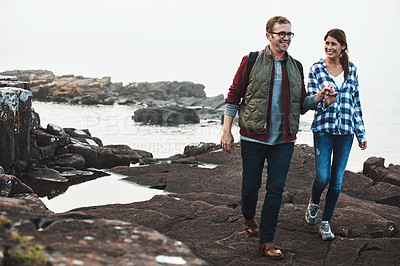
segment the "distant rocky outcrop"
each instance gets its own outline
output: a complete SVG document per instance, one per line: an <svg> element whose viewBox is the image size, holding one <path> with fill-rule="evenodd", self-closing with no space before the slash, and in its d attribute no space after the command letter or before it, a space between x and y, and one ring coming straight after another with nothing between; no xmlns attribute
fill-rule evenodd
<svg viewBox="0 0 400 266"><path fill-rule="evenodd" d="M191 124L200 123L200 118L196 111L192 109L184 107L176 106L169 106L165 107L157 107L143 108L139 109L134 112L133 120L136 122L142 122L147 124L160 125L166 125L171 126L169 125Z"/></svg>
<svg viewBox="0 0 400 266"><path fill-rule="evenodd" d="M224 98L223 94L207 98L204 85L186 81L132 82L124 86L121 82L111 83L111 77L93 78L71 75L73 74L58 76L51 71L43 70L14 70L0 73L2 75L10 77L15 77L13 81L16 86L23 86L29 84L34 100L44 101L85 104L90 105L98 104L109 105L115 104L132 105L144 105L147 107L167 107L172 106L189 107L195 107L193 112L199 111L200 118L205 119L220 120L223 114ZM24 83L17 85L18 82Z"/></svg>

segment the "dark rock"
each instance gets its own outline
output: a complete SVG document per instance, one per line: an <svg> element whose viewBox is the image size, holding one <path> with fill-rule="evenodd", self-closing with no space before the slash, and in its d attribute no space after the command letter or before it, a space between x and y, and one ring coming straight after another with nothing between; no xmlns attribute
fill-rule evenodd
<svg viewBox="0 0 400 266"><path fill-rule="evenodd" d="M81 98L81 103L83 104L90 105L94 105L102 103L102 100L99 99L97 95L85 95L85 96Z"/></svg>
<svg viewBox="0 0 400 266"><path fill-rule="evenodd" d="M102 141L99 139L95 137L92 137L88 129L82 129L68 128L64 128L65 133L74 139L72 139L72 142L76 144L80 143L84 143L89 145L102 147L103 145Z"/></svg>
<svg viewBox="0 0 400 266"><path fill-rule="evenodd" d="M379 166L371 165L368 171L368 177L375 181L373 182L378 182L382 180L387 174L387 171L385 167L383 166Z"/></svg>
<svg viewBox="0 0 400 266"><path fill-rule="evenodd" d="M130 158L128 155L120 154L114 154L111 148L100 147L85 145L79 144L74 144L68 145L69 152L81 155L85 160L85 167L88 168L92 167L100 169L107 168L111 168L117 166L130 166Z"/></svg>
<svg viewBox="0 0 400 266"><path fill-rule="evenodd" d="M211 151L218 149L220 149L220 146L214 143L207 143L201 142L199 143L195 143L185 146L184 151L184 155L187 156L194 156Z"/></svg>
<svg viewBox="0 0 400 266"><path fill-rule="evenodd" d="M66 178L62 177L58 171L52 169L46 168L37 168L33 170L25 173L20 173L20 177L39 180L60 183L64 183L68 181Z"/></svg>
<svg viewBox="0 0 400 266"><path fill-rule="evenodd" d="M369 176L371 166L384 166L384 158L378 157L370 157L364 162L363 169L363 174L367 176Z"/></svg>
<svg viewBox="0 0 400 266"><path fill-rule="evenodd" d="M106 145L105 148L109 148L114 154L125 155L129 156L131 163L135 163L134 164L138 163L140 159L149 158L153 158L153 156L151 153L144 151L131 149L129 146L125 145Z"/></svg>
<svg viewBox="0 0 400 266"><path fill-rule="evenodd" d="M55 165L53 166L58 166L62 167L66 166L71 167L78 169L86 169L85 166L86 165L85 160L83 156L78 154L77 154L66 153L59 156L58 155L56 160L55 158Z"/></svg>
<svg viewBox="0 0 400 266"><path fill-rule="evenodd" d="M40 147L43 147L52 146L54 150L56 150L61 146L65 146L71 143L70 139L67 135L63 134L64 135L55 134L57 135L50 134L45 131L41 129L36 129L38 130L32 130L32 137L36 139L36 145Z"/></svg>
<svg viewBox="0 0 400 266"><path fill-rule="evenodd" d="M175 125L193 123L199 123L200 119L198 115L195 110L183 107L175 106L171 106L167 107L163 107L145 108L139 109L134 112L133 120L136 122L140 122L152 124L157 125Z"/></svg>
<svg viewBox="0 0 400 266"><path fill-rule="evenodd" d="M62 136L66 134L63 128L61 128L61 127L54 124L48 124L46 130L49 134L56 135L60 135Z"/></svg>
<svg viewBox="0 0 400 266"><path fill-rule="evenodd" d="M368 177L362 174L358 174L346 171L345 176L347 177L343 179L342 187L342 191L348 195L366 200L374 201L388 204L400 207L400 201L394 200L399 197L400 193L400 187L391 184L386 182L380 181L376 183Z"/></svg>
<svg viewBox="0 0 400 266"><path fill-rule="evenodd" d="M400 187L400 167L397 165L390 164L388 168L387 169L387 173L382 179L383 181L399 187Z"/></svg>
<svg viewBox="0 0 400 266"><path fill-rule="evenodd" d="M9 81L17 81L17 77L9 75L0 75L0 81L4 82Z"/></svg>
<svg viewBox="0 0 400 266"><path fill-rule="evenodd" d="M33 190L25 184L20 181L17 177L10 175L0 174L0 196L3 197L12 197L19 194L29 193L33 193Z"/></svg>
<svg viewBox="0 0 400 266"><path fill-rule="evenodd" d="M224 112L224 110L220 109L216 109L205 107L201 107L203 108L195 108L195 109L200 117L202 119L209 120L213 120L220 121L221 119L221 115L223 118Z"/></svg>
<svg viewBox="0 0 400 266"><path fill-rule="evenodd" d="M0 88L3 87L11 87L18 88L26 90L30 90L30 87L28 82L20 81L16 81L16 77L4 76L0 76Z"/></svg>
<svg viewBox="0 0 400 266"><path fill-rule="evenodd" d="M6 173L26 169L21 169L29 159L30 155L30 136L31 104L32 94L30 91L18 88L5 87L0 89L0 164L4 169Z"/></svg>
<svg viewBox="0 0 400 266"><path fill-rule="evenodd" d="M196 258L187 246L180 242L165 236L155 231L136 224L128 223L115 220L98 219L84 213L72 212L65 214L56 215L44 210L38 214L38 207L30 200L14 198L0 198L0 210L3 220L7 220L11 223L12 229L1 226L0 235L0 247L6 259L9 252L18 248L18 241L12 237L11 231L16 231L22 237L33 239L29 242L45 247L45 256L51 265L174 265L207 265L203 260ZM32 214L37 213L33 219Z"/></svg>

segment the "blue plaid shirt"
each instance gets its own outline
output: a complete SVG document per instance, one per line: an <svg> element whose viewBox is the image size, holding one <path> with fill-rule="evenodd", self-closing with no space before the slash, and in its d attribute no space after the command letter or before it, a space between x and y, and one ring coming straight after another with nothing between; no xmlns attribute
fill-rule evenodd
<svg viewBox="0 0 400 266"><path fill-rule="evenodd" d="M323 132L336 135L340 135L355 134L359 142L363 142L366 141L364 123L362 117L362 112L360 103L358 85L359 87L357 69L353 63L349 62L349 74L347 79L341 84L336 84L327 70L325 62L321 59L310 67L307 90L308 96L313 95L322 90L322 88L333 82L335 89L339 93L334 103L327 107L324 107L324 100L316 106L314 120L311 126L312 132Z"/></svg>

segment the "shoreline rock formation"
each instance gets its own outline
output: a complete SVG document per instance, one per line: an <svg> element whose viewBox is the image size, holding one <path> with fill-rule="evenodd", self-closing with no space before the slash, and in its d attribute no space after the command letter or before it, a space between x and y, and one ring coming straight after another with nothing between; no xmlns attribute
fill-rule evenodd
<svg viewBox="0 0 400 266"><path fill-rule="evenodd" d="M164 108L174 108L179 117L186 117L186 119L175 119L173 124L188 121L196 121L197 116L206 119L220 120L223 114L224 102L224 98L222 94L214 97L206 97L205 89L204 85L186 81L135 82L124 85L120 82L112 83L111 77L95 78L71 75L56 76L53 72L45 70L13 70L11 71L3 71L0 75L15 77L15 79L29 84L35 100L43 101L60 102L74 104L97 105L95 104L108 105L118 104L129 105L141 105L148 108L156 109L160 113L164 111ZM187 110L180 113L178 109L184 107L191 107L197 113L189 118Z"/></svg>

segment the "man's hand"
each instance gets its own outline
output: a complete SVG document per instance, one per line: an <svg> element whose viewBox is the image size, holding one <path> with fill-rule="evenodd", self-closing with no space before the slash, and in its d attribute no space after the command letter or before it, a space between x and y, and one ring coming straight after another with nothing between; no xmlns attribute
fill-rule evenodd
<svg viewBox="0 0 400 266"><path fill-rule="evenodd" d="M234 145L234 139L232 134L231 131L226 130L228 131L223 130L220 143L222 148L230 154L231 153L231 149L233 149Z"/></svg>
<svg viewBox="0 0 400 266"><path fill-rule="evenodd" d="M231 131L232 126L234 117L233 117L226 114L225 113L224 118L223 132L222 134L220 143L222 148L222 149L226 150L230 155L231 151L231 150L234 146L234 139L232 134Z"/></svg>

